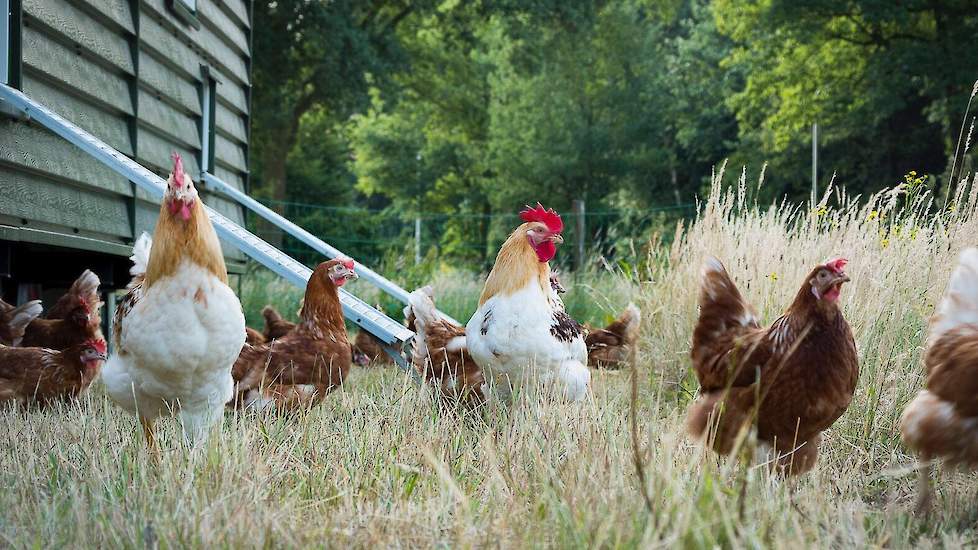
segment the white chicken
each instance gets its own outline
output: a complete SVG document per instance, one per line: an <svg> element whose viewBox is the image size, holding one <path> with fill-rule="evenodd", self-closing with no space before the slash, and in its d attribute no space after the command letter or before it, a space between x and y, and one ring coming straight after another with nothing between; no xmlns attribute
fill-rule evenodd
<svg viewBox="0 0 978 550"><path fill-rule="evenodd" d="M139 417L149 446L155 449L154 422L161 415L179 414L187 438L193 443L205 442L214 426L221 421L226 403L233 395L232 366L242 348L245 337L245 323L239 300L227 284L228 278L220 244L192 181L184 172L180 157L174 153L174 165L163 200L152 243L145 234L134 248L133 282L129 286L129 292L117 307L114 334L115 351L105 364L102 375L108 393L117 404Z"/></svg>
<svg viewBox="0 0 978 550"><path fill-rule="evenodd" d="M562 221L555 211L546 209L538 203L536 208L528 207L519 214L524 223L515 230L501 247L480 298L480 305L466 326L466 336L468 351L502 398L508 398L511 390L533 380L546 384L555 383L565 400L576 401L586 396L591 376L587 368L587 351L582 327L566 313L557 292L551 287L549 262L556 254L556 245L562 242Z"/></svg>

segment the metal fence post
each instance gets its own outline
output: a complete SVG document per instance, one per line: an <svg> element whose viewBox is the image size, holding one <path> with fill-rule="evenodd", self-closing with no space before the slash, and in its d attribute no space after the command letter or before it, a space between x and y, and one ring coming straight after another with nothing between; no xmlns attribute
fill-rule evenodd
<svg viewBox="0 0 978 550"><path fill-rule="evenodd" d="M421 216L415 218L414 239L415 265L419 265L421 262Z"/></svg>
<svg viewBox="0 0 978 550"><path fill-rule="evenodd" d="M585 237L586 231L585 204L584 200L573 200L573 209L575 214L576 228L576 269L580 270L585 266Z"/></svg>

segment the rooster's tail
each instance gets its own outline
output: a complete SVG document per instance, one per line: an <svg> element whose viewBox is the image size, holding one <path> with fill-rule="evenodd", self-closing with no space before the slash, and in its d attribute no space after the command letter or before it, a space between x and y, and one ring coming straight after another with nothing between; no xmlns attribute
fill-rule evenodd
<svg viewBox="0 0 978 550"><path fill-rule="evenodd" d="M945 334L965 325L978 325L978 248L968 248L961 253L957 267L952 274L946 291L931 322L930 341L932 343Z"/></svg>

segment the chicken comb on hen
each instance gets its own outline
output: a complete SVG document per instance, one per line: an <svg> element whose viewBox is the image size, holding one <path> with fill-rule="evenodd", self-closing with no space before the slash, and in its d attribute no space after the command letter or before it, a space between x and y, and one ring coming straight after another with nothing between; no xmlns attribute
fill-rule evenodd
<svg viewBox="0 0 978 550"><path fill-rule="evenodd" d="M104 339L99 338L97 339L90 339L85 342L85 345L90 347L94 349L101 354L105 354L107 351L107 345Z"/></svg>
<svg viewBox="0 0 978 550"><path fill-rule="evenodd" d="M563 226L561 218L553 209L546 209L542 204L538 202L535 208L528 205L520 213L521 219L525 222L539 222L544 223L551 232L558 233L562 232Z"/></svg>
<svg viewBox="0 0 978 550"><path fill-rule="evenodd" d="M835 258L826 262L824 265L831 270L836 273L841 273L844 269L848 263L848 260L844 258Z"/></svg>
<svg viewBox="0 0 978 550"><path fill-rule="evenodd" d="M172 172L173 176L174 184L178 188L182 186L185 174L181 156L176 152L172 152L171 157L174 163Z"/></svg>

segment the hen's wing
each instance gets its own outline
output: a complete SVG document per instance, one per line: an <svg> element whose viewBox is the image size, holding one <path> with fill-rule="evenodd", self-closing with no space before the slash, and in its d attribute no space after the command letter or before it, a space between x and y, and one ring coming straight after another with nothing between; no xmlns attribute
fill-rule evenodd
<svg viewBox="0 0 978 550"><path fill-rule="evenodd" d="M754 382L756 368L764 366L772 354L776 339L766 337L770 330L778 330L778 322L767 330L761 328L751 307L742 296L720 261L713 257L708 257L702 269L699 302L699 316L693 335L691 354L693 365L702 390L714 390L734 386L746 386Z"/></svg>

